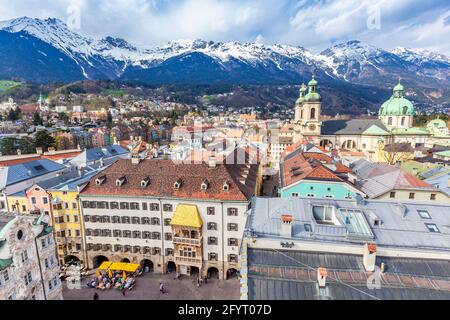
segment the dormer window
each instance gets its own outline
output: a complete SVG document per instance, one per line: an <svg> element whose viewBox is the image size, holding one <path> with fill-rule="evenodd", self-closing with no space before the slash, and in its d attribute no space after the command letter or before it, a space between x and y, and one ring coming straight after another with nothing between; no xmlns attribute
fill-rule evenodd
<svg viewBox="0 0 450 320"><path fill-rule="evenodd" d="M97 186L98 185L99 186L103 184L106 179L106 176L102 176L98 178L97 178L95 182Z"/></svg>
<svg viewBox="0 0 450 320"><path fill-rule="evenodd" d="M174 183L174 189L178 189L177 190L181 188L182 184L182 180L180 179Z"/></svg>
<svg viewBox="0 0 450 320"><path fill-rule="evenodd" d="M148 178L143 179L141 182L141 187L143 188L147 188L150 183L150 178L146 177Z"/></svg>
<svg viewBox="0 0 450 320"><path fill-rule="evenodd" d="M223 186L223 191L228 192L230 190L230 186L228 182L225 182Z"/></svg>
<svg viewBox="0 0 450 320"><path fill-rule="evenodd" d="M116 186L120 187L124 185L126 181L126 177L124 176L116 180Z"/></svg>
<svg viewBox="0 0 450 320"><path fill-rule="evenodd" d="M207 190L209 186L209 182L205 180L201 185L201 190Z"/></svg>

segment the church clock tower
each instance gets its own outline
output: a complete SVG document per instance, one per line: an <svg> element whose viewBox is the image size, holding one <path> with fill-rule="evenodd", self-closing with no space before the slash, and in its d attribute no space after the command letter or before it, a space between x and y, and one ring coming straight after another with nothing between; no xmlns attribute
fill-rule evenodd
<svg viewBox="0 0 450 320"><path fill-rule="evenodd" d="M300 91L300 97L296 105L296 122L299 127L300 125L300 131L303 136L320 136L321 132L321 128L322 124L320 120L321 112L321 97L318 91L318 83L313 75L312 79L308 85L308 92L305 96L306 91L306 87L303 85Z"/></svg>

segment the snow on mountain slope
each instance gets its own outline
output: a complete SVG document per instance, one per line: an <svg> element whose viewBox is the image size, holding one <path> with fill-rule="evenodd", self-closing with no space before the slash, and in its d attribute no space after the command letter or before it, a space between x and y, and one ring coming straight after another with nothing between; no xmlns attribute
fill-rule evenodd
<svg viewBox="0 0 450 320"><path fill-rule="evenodd" d="M182 58L191 53L198 53L211 58L213 62L222 66L223 70L231 72L254 69L256 75L266 72L271 74L280 73L274 78L281 79L283 75L291 77L293 73L299 74L307 71L311 72L315 69L317 73L339 80L350 82L361 81L367 84L380 83L388 78L417 75L421 77L433 77L450 81L450 57L420 49L397 48L391 52L357 41L351 41L336 45L316 55L304 48L284 45L266 45L257 43L217 42L198 40L186 40L172 41L163 46L150 48L137 48L123 39L109 37L99 39L83 36L68 28L63 21L56 19L36 19L24 17L0 22L0 29L12 33L25 32L52 46L74 61L80 67L85 78L94 79L101 78L118 79L129 69L138 70L147 70L161 66L167 61L178 57Z"/></svg>

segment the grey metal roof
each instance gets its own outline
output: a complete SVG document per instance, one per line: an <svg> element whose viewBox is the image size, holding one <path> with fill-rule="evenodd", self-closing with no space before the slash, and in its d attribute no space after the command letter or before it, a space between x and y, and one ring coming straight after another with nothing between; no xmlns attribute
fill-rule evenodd
<svg viewBox="0 0 450 320"><path fill-rule="evenodd" d="M47 159L42 159L11 166L5 168L0 171L0 189L4 188L11 185L30 179L50 173L62 170L66 168L65 166Z"/></svg>
<svg viewBox="0 0 450 320"><path fill-rule="evenodd" d="M301 282L278 279L270 279L266 278L250 277L248 281L249 296L249 300L375 300L369 296L347 286L337 283L329 284L325 290L319 289L318 284L314 282ZM450 300L450 292L426 289L396 288L382 288L378 290L370 290L365 286L353 286L358 289L382 300Z"/></svg>
<svg viewBox="0 0 450 320"><path fill-rule="evenodd" d="M445 193L450 196L450 183L449 185L450 177L450 171L449 173L436 177L425 180L428 183L432 185Z"/></svg>
<svg viewBox="0 0 450 320"><path fill-rule="evenodd" d="M11 221L16 217L9 215L0 214L0 231Z"/></svg>
<svg viewBox="0 0 450 320"><path fill-rule="evenodd" d="M250 300L356 300L377 299L386 300L411 300L450 299L450 272L450 261L377 257L377 264L386 263L385 273L381 277L381 289L371 290L367 287L367 279L371 275L364 270L362 256L343 254L311 253L296 251L280 251L248 248L248 287ZM317 282L317 271L319 267L327 268L329 274L326 288L319 288Z"/></svg>
<svg viewBox="0 0 450 320"><path fill-rule="evenodd" d="M385 131L389 131L379 119L353 119L349 120L332 120L324 121L322 125L321 131L322 135L360 135L368 129L374 125Z"/></svg>
<svg viewBox="0 0 450 320"><path fill-rule="evenodd" d="M291 239L326 242L343 243L364 243L371 239L369 235L357 237L352 235L344 222L341 226L320 225L315 221L312 210L314 206L329 206L334 207L336 211L348 209L359 210L363 213L365 220L356 220L369 228L374 236L373 240L380 246L436 250L448 252L450 248L450 204L440 204L400 203L391 201L371 200L365 200L359 203L355 200L340 200L309 198L254 198L251 213L248 219L247 227L261 237L287 239L281 235L281 215L292 215L294 219L292 228L293 235ZM441 233L431 233L425 224L435 224ZM426 210L432 219L423 219L418 215L418 210ZM373 224L375 220L382 221L378 227ZM307 231L306 225L313 227L311 232Z"/></svg>
<svg viewBox="0 0 450 320"><path fill-rule="evenodd" d="M102 159L106 159L119 156L124 155L129 153L129 151L117 145L111 145L109 146L96 148L88 149L84 151L79 155L70 161L71 163L76 164L82 163L84 164Z"/></svg>

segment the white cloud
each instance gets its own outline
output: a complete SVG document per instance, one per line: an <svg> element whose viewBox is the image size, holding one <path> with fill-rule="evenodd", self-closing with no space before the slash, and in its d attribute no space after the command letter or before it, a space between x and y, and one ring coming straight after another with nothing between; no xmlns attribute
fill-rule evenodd
<svg viewBox="0 0 450 320"><path fill-rule="evenodd" d="M449 53L449 26L445 24L446 14L450 9L449 0L395 0L239 0L75 0L61 0L57 1L43 0L0 0L0 20L26 15L39 18L56 17L67 20L66 9L72 3L79 3L81 10L81 33L99 37L110 35L123 37L132 43L145 46L164 43L170 40L202 38L206 40L221 41L252 41L256 39L262 40L266 43L283 43L321 50L333 43L353 39L359 39L383 47L392 48L398 45L409 47L425 47ZM372 30L367 28L368 9L375 5L381 9L381 30ZM396 34L402 29L402 35Z"/></svg>

